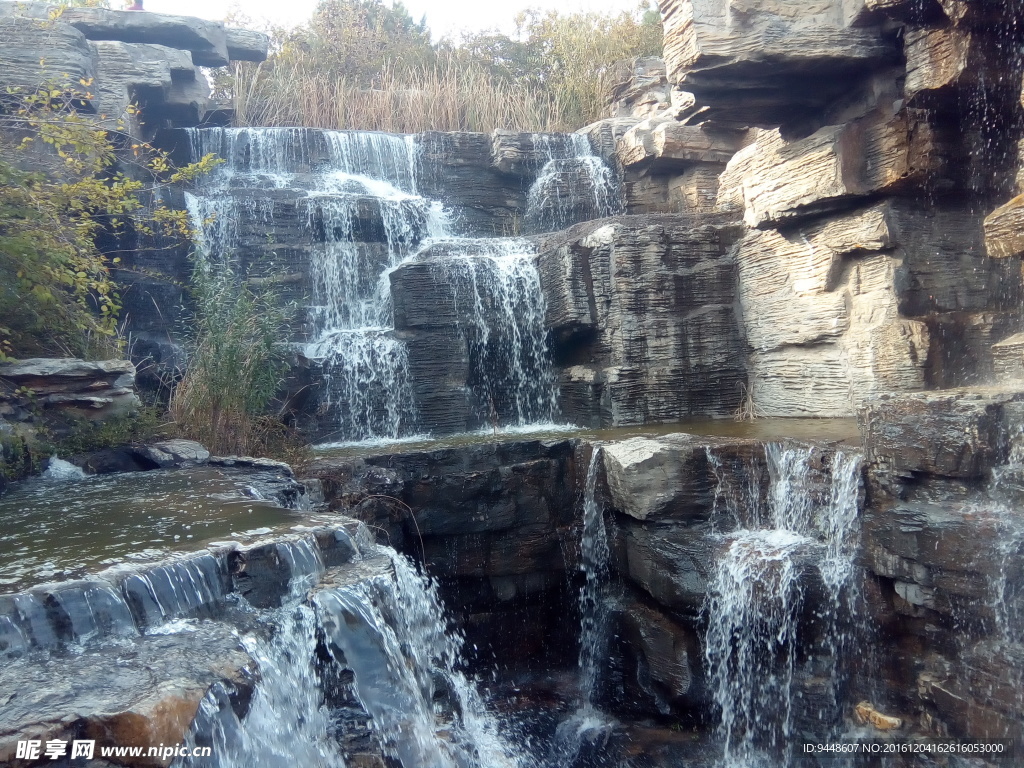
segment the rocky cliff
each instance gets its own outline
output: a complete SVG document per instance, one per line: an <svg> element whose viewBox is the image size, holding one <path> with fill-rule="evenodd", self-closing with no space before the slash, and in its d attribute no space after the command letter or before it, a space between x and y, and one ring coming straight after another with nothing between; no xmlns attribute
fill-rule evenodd
<svg viewBox="0 0 1024 768"><path fill-rule="evenodd" d="M210 85L200 67L226 67L231 60L262 61L267 57L268 41L266 35L196 18L95 8L68 8L44 3L0 1L0 86L32 89L49 82L89 83L81 87L89 93L84 109L110 119L111 124L124 117L134 136L149 138L159 127L195 125L211 120L226 120L221 106L212 102ZM139 113L131 116L126 111L130 104L139 108Z"/></svg>

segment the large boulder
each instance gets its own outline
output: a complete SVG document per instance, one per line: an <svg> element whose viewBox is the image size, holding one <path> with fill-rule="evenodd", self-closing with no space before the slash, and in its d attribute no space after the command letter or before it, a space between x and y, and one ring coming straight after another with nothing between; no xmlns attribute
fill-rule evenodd
<svg viewBox="0 0 1024 768"><path fill-rule="evenodd" d="M652 167L660 171L678 170L691 166L707 163L724 166L745 143L746 132L717 130L711 125L695 126L683 125L675 120L644 120L626 132L617 144L616 153L623 169L631 170Z"/></svg>
<svg viewBox="0 0 1024 768"><path fill-rule="evenodd" d="M88 82L96 76L95 65L87 39L80 31L65 23L8 15L3 12L15 3L0 3L0 86L14 88L33 89L48 81L61 82L66 74L70 83Z"/></svg>
<svg viewBox="0 0 1024 768"><path fill-rule="evenodd" d="M100 421L134 412L142 405L135 391L135 366L127 360L88 361L72 358L35 358L14 362L0 364L0 380L7 384L0 396L0 405L6 418L28 418L32 409L41 407L44 412L53 412Z"/></svg>
<svg viewBox="0 0 1024 768"><path fill-rule="evenodd" d="M752 125L771 127L801 119L851 89L851 83L898 58L897 46L876 27L855 25L860 15L856 4L833 0L820 0L808 3L801 0L661 0L660 5L665 32L665 54L669 82L696 95L699 104L708 106L706 117L743 128Z"/></svg>
<svg viewBox="0 0 1024 768"><path fill-rule="evenodd" d="M694 415L725 415L739 405L739 382L744 379L739 322L735 312L735 263L731 249L740 230L736 225L710 219L704 225L684 217L652 216L624 216L583 224L547 240L538 261L556 362L560 368L562 413L577 423L603 426L676 421Z"/></svg>
<svg viewBox="0 0 1024 768"><path fill-rule="evenodd" d="M1009 386L880 396L865 403L858 415L868 459L878 471L909 477L924 475L980 480L988 476L992 468L1006 461L1009 449L1010 423L1017 412L1009 405L1024 400L1024 391L1018 382L1016 386Z"/></svg>
<svg viewBox="0 0 1024 768"><path fill-rule="evenodd" d="M875 113L851 122L823 127L808 137L788 142L778 130L761 132L755 141L732 158L722 178L718 205L724 210L740 210L748 226L764 228L782 226L832 210L849 207L872 196L917 190L944 171L947 151L930 124L915 113L903 111L893 115Z"/></svg>
<svg viewBox="0 0 1024 768"><path fill-rule="evenodd" d="M635 117L643 119L653 117L663 112L670 111L673 106L673 93L667 79L664 59L655 57L646 57L617 63L611 74L613 83L606 97L606 115L611 118Z"/></svg>
<svg viewBox="0 0 1024 768"><path fill-rule="evenodd" d="M205 77L192 62L191 56L186 52L160 45L134 44L112 41L90 42L97 64L97 79L93 104L96 111L117 121L127 115L129 104L141 105L145 111L147 120L159 121L168 120L179 124L196 125L202 120L208 109L210 98L210 87Z"/></svg>

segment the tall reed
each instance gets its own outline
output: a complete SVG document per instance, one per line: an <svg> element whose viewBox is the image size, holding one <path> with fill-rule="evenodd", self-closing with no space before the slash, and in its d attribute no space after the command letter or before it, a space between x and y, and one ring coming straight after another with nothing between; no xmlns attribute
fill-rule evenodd
<svg viewBox="0 0 1024 768"><path fill-rule="evenodd" d="M312 60L300 58L284 66L239 67L234 80L234 103L237 124L260 126L301 126L334 129L353 129L411 133L433 130L489 132L496 129L546 131L572 130L557 97L494 77L480 67L458 61L454 56L441 56L436 64L422 66L401 73L389 66L380 72L372 88L363 87L345 78L333 79L319 71Z"/></svg>
<svg viewBox="0 0 1024 768"><path fill-rule="evenodd" d="M216 454L266 455L269 439L280 431L280 422L265 415L267 407L276 393L286 368L279 341L284 335L287 314L272 295L257 292L245 284L239 284L229 266L212 266L198 257L192 280L192 291L196 306L189 341L187 370L171 391L169 414L181 435L200 441Z"/></svg>

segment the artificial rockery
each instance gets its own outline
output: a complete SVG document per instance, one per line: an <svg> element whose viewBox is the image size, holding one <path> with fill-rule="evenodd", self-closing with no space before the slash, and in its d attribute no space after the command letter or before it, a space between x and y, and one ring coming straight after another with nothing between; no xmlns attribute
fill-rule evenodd
<svg viewBox="0 0 1024 768"><path fill-rule="evenodd" d="M315 514L299 531L253 543L219 542L185 559L125 567L0 598L0 642L8 691L29 679L48 694L0 699L0 761L12 761L19 738L105 738L140 744L212 745L211 765L259 765L279 754L309 765L784 765L799 759L804 743L993 741L1024 750L1020 516L1024 354L1021 322L1024 197L1024 8L1014 0L664 0L665 60L639 60L609 97L609 117L572 135L440 133L400 136L287 128L225 128L227 113L208 102L195 67L263 56L257 37L194 19L69 9L45 31L20 11L0 20L25 42L0 52L3 78L32 78L41 45L73 75L96 76L97 98L141 105L139 130L182 162L215 151L226 163L173 195L196 223L201 256L301 307L285 339L292 361L279 406L313 440L342 446L314 462L302 482L271 466ZM126 253L122 275L137 364L175 366L188 305L189 247ZM555 422L609 433L536 439L508 434ZM751 429L653 426L738 415L754 419ZM84 695L74 681L105 676L115 662L125 684ZM120 362L117 380L94 389L131 396L130 369ZM42 406L102 409L103 402L59 395ZM892 764L930 765L928 753L903 752ZM113 764L150 765L180 760L118 757ZM159 628L199 616L191 633ZM427 584L395 550L412 558L435 583ZM403 452L400 439L428 443Z"/></svg>

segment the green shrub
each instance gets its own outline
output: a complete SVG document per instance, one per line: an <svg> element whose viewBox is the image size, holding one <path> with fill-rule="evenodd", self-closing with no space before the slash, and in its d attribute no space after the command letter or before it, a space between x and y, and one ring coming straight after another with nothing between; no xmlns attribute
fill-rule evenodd
<svg viewBox="0 0 1024 768"><path fill-rule="evenodd" d="M238 279L229 266L212 264L202 256L196 258L191 290L195 303L195 312L190 331L188 364L185 373L171 391L169 414L181 435L201 442L216 454L255 455L264 451L279 423L265 413L279 387L287 366L279 341L284 335L290 312L280 306L272 292L258 290Z"/></svg>
<svg viewBox="0 0 1024 768"><path fill-rule="evenodd" d="M212 157L175 172L165 155L140 142L127 146L120 156L114 145L128 141L118 120L84 112L90 81L76 83L58 82L31 89L8 88L0 99L0 358L41 355L108 357L117 352L118 288L110 278L109 267L120 260L104 255L96 245L98 236L113 237L129 229L151 233L155 227L189 237L187 214L161 206L147 207L140 198L143 192L160 184L193 178L217 162ZM136 179L117 169L130 159Z"/></svg>
<svg viewBox="0 0 1024 768"><path fill-rule="evenodd" d="M161 418L161 412L156 407L146 407L136 413L116 416L101 422L94 422L83 418L72 420L59 437L51 439L46 452L64 457L77 455L138 442L145 442L159 436L164 437L167 426Z"/></svg>

